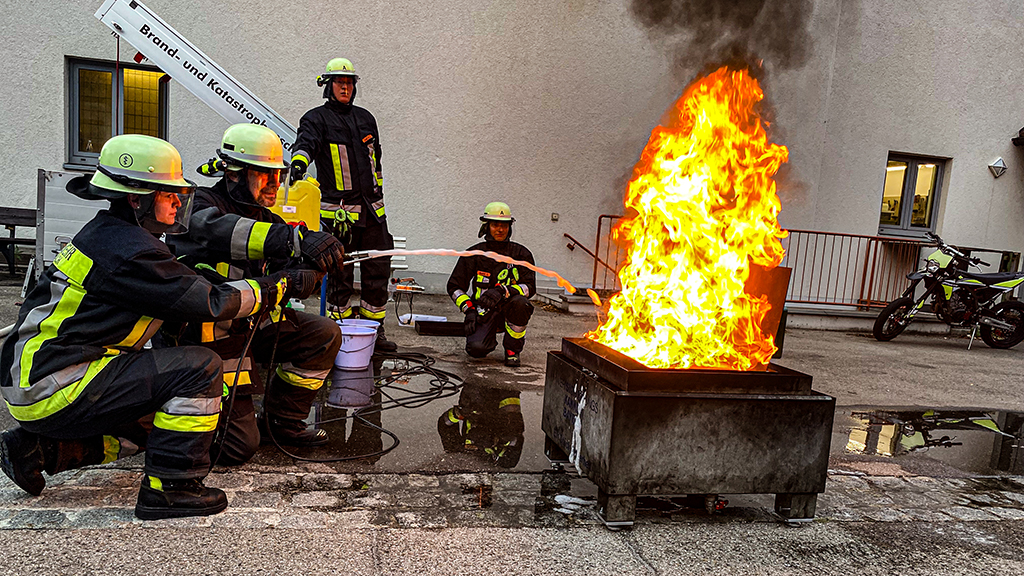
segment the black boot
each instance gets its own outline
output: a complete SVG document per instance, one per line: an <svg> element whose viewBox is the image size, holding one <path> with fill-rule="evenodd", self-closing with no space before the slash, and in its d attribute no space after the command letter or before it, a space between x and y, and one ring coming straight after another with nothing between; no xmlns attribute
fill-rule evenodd
<svg viewBox="0 0 1024 576"><path fill-rule="evenodd" d="M45 453L39 436L24 430L19 426L3 432L0 436L0 467L7 476L19 487L33 496L39 496L45 487L45 480L42 474L45 466Z"/></svg>
<svg viewBox="0 0 1024 576"><path fill-rule="evenodd" d="M304 421L296 421L270 417L270 429L268 429L266 416L257 417L257 422L261 437L261 443L276 443L283 446L300 447L311 447L320 446L328 443L329 437L326 431L321 429L308 429Z"/></svg>
<svg viewBox="0 0 1024 576"><path fill-rule="evenodd" d="M204 487L201 479L173 480L162 480L146 475L142 481L135 509L135 516L143 520L152 520L193 516L204 516L216 514L224 510L228 504L225 493L221 489Z"/></svg>
<svg viewBox="0 0 1024 576"><path fill-rule="evenodd" d="M377 331L375 347L375 351L392 353L397 351L398 347L394 342L390 341L386 338L384 320L380 319L380 324Z"/></svg>

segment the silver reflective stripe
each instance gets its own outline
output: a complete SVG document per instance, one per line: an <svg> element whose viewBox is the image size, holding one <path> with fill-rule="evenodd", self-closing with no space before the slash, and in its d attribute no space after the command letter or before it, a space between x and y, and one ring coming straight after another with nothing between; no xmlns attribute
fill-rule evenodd
<svg viewBox="0 0 1024 576"><path fill-rule="evenodd" d="M231 359L224 359L222 364L224 372L234 371L234 370L238 369L239 362L239 358L233 358ZM243 359L241 369L244 371L252 370L252 360L249 356Z"/></svg>
<svg viewBox="0 0 1024 576"><path fill-rule="evenodd" d="M238 313L235 318L241 318L249 316L254 312L259 301L259 296L250 284L245 280L228 281L226 284L239 291L241 300Z"/></svg>
<svg viewBox="0 0 1024 576"><path fill-rule="evenodd" d="M301 258L301 239L300 230L298 226L293 227L292 244L292 252L291 257L296 258L296 259Z"/></svg>
<svg viewBox="0 0 1024 576"><path fill-rule="evenodd" d="M82 379L90 366L91 362L87 362L69 366L43 378L29 387L24 388L12 386L0 388L6 401L15 406L28 406L51 397L62 389Z"/></svg>
<svg viewBox="0 0 1024 576"><path fill-rule="evenodd" d="M528 298L530 297L530 293L529 286L524 284L518 284L518 286L522 289L524 297Z"/></svg>
<svg viewBox="0 0 1024 576"><path fill-rule="evenodd" d="M160 411L166 414L173 415L195 415L197 416L218 414L220 410L221 396L210 398L188 398L176 397L171 399L161 406Z"/></svg>
<svg viewBox="0 0 1024 576"><path fill-rule="evenodd" d="M322 200L320 207L321 210L328 211L336 211L341 208L341 204L333 204Z"/></svg>
<svg viewBox="0 0 1024 576"><path fill-rule="evenodd" d="M347 150L347 146L339 144L338 147L343 179L343 190L352 190L352 184L351 171L349 163L349 159Z"/></svg>
<svg viewBox="0 0 1024 576"><path fill-rule="evenodd" d="M135 170L123 169L118 166L103 166L112 174L124 176L139 180L159 182L175 181L182 180L183 176L182 172L161 173L151 172L147 170Z"/></svg>
<svg viewBox="0 0 1024 576"><path fill-rule="evenodd" d="M256 222L255 220L240 217L233 228L230 243L230 252L232 260L248 260L248 242L251 231Z"/></svg>
<svg viewBox="0 0 1024 576"><path fill-rule="evenodd" d="M375 306L368 303L364 300L360 300L360 307L375 313L378 312L385 311L387 306Z"/></svg>
<svg viewBox="0 0 1024 576"><path fill-rule="evenodd" d="M267 155L259 155L243 153L232 150L226 152L241 160L265 162L275 162L280 163L282 169L286 167L284 164L282 157Z"/></svg>
<svg viewBox="0 0 1024 576"><path fill-rule="evenodd" d="M342 205L342 208L348 212L361 213L362 209L362 205Z"/></svg>
<svg viewBox="0 0 1024 576"><path fill-rule="evenodd" d="M305 369L294 366L291 362L280 364L280 370L305 378L318 379L322 380L328 376L330 372L330 369Z"/></svg>
<svg viewBox="0 0 1024 576"><path fill-rule="evenodd" d="M50 300L45 304L30 311L17 333L17 340L14 351L13 364L11 368L11 375L13 383L19 387L29 387L31 382L21 382L21 361L25 346L29 340L40 333L40 324L47 318L52 315L59 301L69 286L67 282L67 276L60 272L56 272L55 277L50 285ZM7 337L15 337L14 334Z"/></svg>

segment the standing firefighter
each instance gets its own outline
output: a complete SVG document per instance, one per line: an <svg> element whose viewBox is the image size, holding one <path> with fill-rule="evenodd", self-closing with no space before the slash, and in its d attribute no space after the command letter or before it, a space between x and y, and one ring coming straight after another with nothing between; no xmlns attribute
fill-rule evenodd
<svg viewBox="0 0 1024 576"><path fill-rule="evenodd" d="M336 57L327 64L325 73L317 79L318 86L324 86L323 97L328 101L302 115L291 163L291 180L302 178L311 161L316 163L322 197L320 214L324 229L331 230L343 242L346 251L394 249L393 239L388 230L384 205L380 142L376 120L370 112L353 104L358 78L350 60ZM361 297L358 308L358 315L381 323L377 335L376 350L395 351L397 346L385 338L384 323L388 295L387 285L390 274L390 258L376 258L361 263ZM357 313L349 301L354 292L354 271L351 266L328 272L327 306L330 316L335 319L351 317Z"/></svg>
<svg viewBox="0 0 1024 576"><path fill-rule="evenodd" d="M528 298L536 291L534 271L525 267L496 261L479 255L459 258L447 284L447 293L465 315L466 352L477 359L485 356L497 347L496 332L504 328L503 344L506 366L516 367L520 365L520 354L524 347L526 327L534 309ZM507 203L493 202L486 206L484 213L480 218L482 224L478 235L486 240L473 246L469 250L491 251L523 262L534 263L532 253L523 245L510 241L514 219Z"/></svg>
<svg viewBox="0 0 1024 576"><path fill-rule="evenodd" d="M110 209L101 211L62 249L23 304L13 331L0 349L0 389L10 412L21 425L2 433L0 465L19 487L36 496L45 488L44 470L48 474L116 459L146 447L145 473L134 514L147 519L216 514L228 505L224 492L201 483L210 469L210 448L219 414L222 384L221 359L207 348L142 349L164 320L220 321L246 317L277 305L287 292L287 279L281 275L212 285L177 260L157 236L181 232L187 224L195 185L182 178L181 160L176 148L162 140L137 134L111 137L102 147L96 174L72 179L66 189L88 200L110 200ZM139 420L154 413L151 432L139 434Z"/></svg>
<svg viewBox="0 0 1024 576"><path fill-rule="evenodd" d="M340 242L329 233L310 231L301 225L293 227L268 209L274 205L283 170L287 170L279 137L267 127L239 123L225 130L217 155L224 164L224 175L212 188L198 188L188 232L169 241L183 262L200 270L214 281L234 281L261 276L274 269L300 276L294 289L300 299L310 297L326 270L340 269L344 253ZM224 359L225 390L237 384L230 414L221 424L226 427L219 463L242 464L255 453L261 440L251 395L260 390L257 363L280 362L265 394L266 425L279 443L296 446L312 446L327 443L327 432L307 429L305 421L313 400L328 374L341 344L341 334L333 320L285 308L256 327L244 320L189 325L181 340L210 347ZM246 357L240 357L251 331L256 331ZM317 270L302 268L301 260L309 261Z"/></svg>

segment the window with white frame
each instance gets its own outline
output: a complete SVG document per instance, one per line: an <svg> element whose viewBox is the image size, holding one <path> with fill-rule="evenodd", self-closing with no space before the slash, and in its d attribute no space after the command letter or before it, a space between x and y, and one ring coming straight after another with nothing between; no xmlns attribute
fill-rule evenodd
<svg viewBox="0 0 1024 576"><path fill-rule="evenodd" d="M156 68L131 65L103 61L68 59L69 101L68 149L67 160L69 167L94 167L103 144L115 134L144 134L165 139L167 134L168 87L165 74Z"/></svg>

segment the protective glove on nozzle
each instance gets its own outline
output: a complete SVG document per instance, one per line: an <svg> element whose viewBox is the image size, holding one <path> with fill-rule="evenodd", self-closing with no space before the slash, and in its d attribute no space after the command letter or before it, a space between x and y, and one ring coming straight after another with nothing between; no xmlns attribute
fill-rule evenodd
<svg viewBox="0 0 1024 576"><path fill-rule="evenodd" d="M291 161L290 168L290 181L294 183L299 181L305 176L308 165L306 162L301 159L297 158Z"/></svg>
<svg viewBox="0 0 1024 576"><path fill-rule="evenodd" d="M300 250L303 257L325 273L337 270L343 266L344 254L343 244L333 235L325 232L313 231L299 227Z"/></svg>
<svg viewBox="0 0 1024 576"><path fill-rule="evenodd" d="M293 269L287 269L282 272L287 277L287 285L286 298L296 298L302 300L308 298L316 291L318 284L324 277L324 271L302 268L297 268Z"/></svg>

